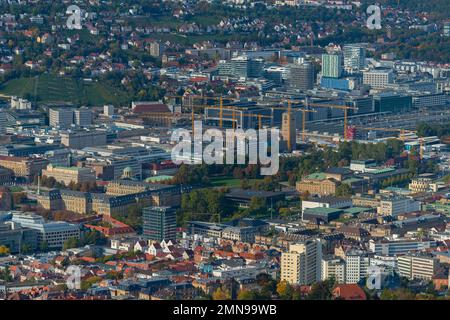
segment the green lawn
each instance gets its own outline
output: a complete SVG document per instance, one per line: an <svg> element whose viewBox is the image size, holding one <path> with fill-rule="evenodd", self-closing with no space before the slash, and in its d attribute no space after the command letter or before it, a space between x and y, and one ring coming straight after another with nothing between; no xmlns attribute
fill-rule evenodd
<svg viewBox="0 0 450 320"><path fill-rule="evenodd" d="M211 185L215 187L221 187L238 188L242 185L241 184L242 179L233 178L227 177L214 177L216 178L211 178L210 181ZM260 181L263 179L248 179L250 185L251 184L256 181Z"/></svg>
<svg viewBox="0 0 450 320"><path fill-rule="evenodd" d="M106 104L122 104L128 102L128 98L125 93L106 86L98 82L87 82L69 77L62 77L52 74L42 74L42 75L30 78L24 78L14 79L7 82L0 87L0 93L8 95L13 95L21 97L26 96L32 100L44 103L72 103L76 105L83 105L100 106Z"/></svg>

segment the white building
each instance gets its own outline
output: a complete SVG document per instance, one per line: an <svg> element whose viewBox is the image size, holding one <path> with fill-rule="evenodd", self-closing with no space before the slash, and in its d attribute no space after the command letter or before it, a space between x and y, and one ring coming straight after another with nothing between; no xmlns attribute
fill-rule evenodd
<svg viewBox="0 0 450 320"><path fill-rule="evenodd" d="M378 213L382 215L387 215L396 216L400 214L412 212L416 211L420 211L421 203L412 199L398 196L399 197L394 197L382 199L381 198L380 205L378 208Z"/></svg>
<svg viewBox="0 0 450 320"><path fill-rule="evenodd" d="M12 221L17 223L24 227L36 230L38 231L38 236L37 238L38 244L46 243L49 248L61 249L63 246L65 241L71 238L76 238L77 240L80 236L80 228L76 225L61 221L53 222L47 222L39 215L27 213L15 212L13 214Z"/></svg>
<svg viewBox="0 0 450 320"><path fill-rule="evenodd" d="M438 260L436 257L427 255L406 255L398 257L398 269L400 275L409 279L419 279L432 280L438 266Z"/></svg>
<svg viewBox="0 0 450 320"><path fill-rule="evenodd" d="M338 257L329 256L327 257L323 257L321 263L321 280L323 281L332 278L334 278L336 282L341 283L346 283L346 274L345 261Z"/></svg>
<svg viewBox="0 0 450 320"><path fill-rule="evenodd" d="M392 70L388 70L382 69L384 70L374 69L376 70L372 70L363 72L363 84L365 84L369 85L373 88L384 88L393 83L394 79L394 75Z"/></svg>
<svg viewBox="0 0 450 320"><path fill-rule="evenodd" d="M397 255L406 254L412 251L420 251L438 246L435 240L420 240L401 238L396 238L390 240L386 239L386 240L375 241L374 239L369 240L369 250L374 253L378 255L385 255L390 256Z"/></svg>
<svg viewBox="0 0 450 320"><path fill-rule="evenodd" d="M345 260L346 276L345 275L346 283L349 284L358 283L362 279L366 277L368 273L368 268L370 264L370 258L367 252L360 250L352 250L347 252L345 256Z"/></svg>

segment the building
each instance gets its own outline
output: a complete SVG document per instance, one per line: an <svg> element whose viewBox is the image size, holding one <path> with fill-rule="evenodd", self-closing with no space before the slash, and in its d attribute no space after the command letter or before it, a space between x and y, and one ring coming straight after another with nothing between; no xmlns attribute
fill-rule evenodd
<svg viewBox="0 0 450 320"><path fill-rule="evenodd" d="M316 240L307 240L300 243L290 244L288 252L283 252L281 256L281 281L286 281L291 284L308 285L321 280L321 275L322 246L320 240L314 239Z"/></svg>
<svg viewBox="0 0 450 320"><path fill-rule="evenodd" d="M450 21L448 21L444 23L443 30L443 35L447 37L450 37Z"/></svg>
<svg viewBox="0 0 450 320"><path fill-rule="evenodd" d="M45 168L48 164L48 160L43 158L34 158L18 157L0 156L0 167L2 167L11 170L14 174L15 177L19 177L24 178L28 180L33 180L34 176L39 174L43 168Z"/></svg>
<svg viewBox="0 0 450 320"><path fill-rule="evenodd" d="M339 78L341 77L343 68L342 63L342 55L338 54L323 54L322 57L322 77L335 78Z"/></svg>
<svg viewBox="0 0 450 320"><path fill-rule="evenodd" d="M106 132L100 131L77 131L73 132L63 132L60 134L61 138L61 143L66 146L73 149L80 149L93 146L106 145L107 141L107 136Z"/></svg>
<svg viewBox="0 0 450 320"><path fill-rule="evenodd" d="M296 183L296 190L301 193L307 192L311 195L318 195L323 196L334 195L339 182L333 179L328 179L324 173L315 173L305 177L301 181Z"/></svg>
<svg viewBox="0 0 450 320"><path fill-rule="evenodd" d="M337 283L346 283L345 261L343 259L330 255L323 257L321 263L321 280L323 281L332 278L334 278Z"/></svg>
<svg viewBox="0 0 450 320"><path fill-rule="evenodd" d="M25 246L31 251L36 250L37 246L37 232L32 229L22 227L18 224L10 221L0 222L0 246L5 246L9 249L12 254L19 253L21 252L23 247Z"/></svg>
<svg viewBox="0 0 450 320"><path fill-rule="evenodd" d="M344 68L346 71L351 73L363 69L365 66L366 51L364 47L360 45L350 44L343 47L344 61Z"/></svg>
<svg viewBox="0 0 450 320"><path fill-rule="evenodd" d="M405 277L411 280L414 279L418 279L431 280L436 274L437 269L438 265L438 260L435 256L423 254L417 255L408 255L398 256L398 269L400 276Z"/></svg>
<svg viewBox="0 0 450 320"><path fill-rule="evenodd" d="M3 110L0 110L0 134L2 134L6 133L6 128L8 124L7 115Z"/></svg>
<svg viewBox="0 0 450 320"><path fill-rule="evenodd" d="M25 110L29 110L33 107L32 106L31 102L25 99L16 97L17 96L13 96L10 101L11 107L12 109Z"/></svg>
<svg viewBox="0 0 450 320"><path fill-rule="evenodd" d="M364 251L360 250L353 249L345 253L346 277L346 283L349 284L357 283L367 276L368 272L368 268L370 265L370 257L368 253Z"/></svg>
<svg viewBox="0 0 450 320"><path fill-rule="evenodd" d="M68 128L73 124L73 110L69 108L61 108L55 109L51 108L50 110L49 108L49 124L51 127Z"/></svg>
<svg viewBox="0 0 450 320"><path fill-rule="evenodd" d="M114 115L114 106L112 105L104 105L103 110L103 114L106 116L110 117Z"/></svg>
<svg viewBox="0 0 450 320"><path fill-rule="evenodd" d="M328 223L333 220L338 219L343 212L343 210L334 208L318 207L314 208L306 208L302 214L302 220L312 221L315 222Z"/></svg>
<svg viewBox="0 0 450 320"><path fill-rule="evenodd" d="M388 69L374 69L367 71L363 72L363 84L369 85L373 88L380 88L380 89L384 88L393 83L394 79L394 74L392 70Z"/></svg>
<svg viewBox="0 0 450 320"><path fill-rule="evenodd" d="M405 112L409 111L412 107L412 96L390 92L383 92L373 96L373 110L376 112L392 112L396 113L401 112Z"/></svg>
<svg viewBox="0 0 450 320"><path fill-rule="evenodd" d="M84 182L90 183L96 181L95 171L90 168L74 167L64 167L56 166L49 164L46 169L42 170L42 175L44 176L56 178L54 179L59 182L63 182L67 187L71 182L75 183L86 183Z"/></svg>
<svg viewBox="0 0 450 320"><path fill-rule="evenodd" d="M37 231L37 243L40 245L44 244L48 246L48 248L58 249L62 249L65 241L71 238L79 239L80 235L80 228L76 225L61 221L55 222L46 222L41 216L34 214L14 212L12 217L12 221L25 228L29 228Z"/></svg>
<svg viewBox="0 0 450 320"><path fill-rule="evenodd" d="M348 198L334 197L329 196L326 196L322 197L312 197L308 199L302 201L301 206L302 204L302 211L303 213L306 209L319 208L339 208L337 209L347 208L352 206L352 200Z"/></svg>
<svg viewBox="0 0 450 320"><path fill-rule="evenodd" d="M295 115L293 112L289 113L285 111L282 115L282 117L281 136L285 145L285 148L282 148L287 152L291 152L296 149L296 124Z"/></svg>
<svg viewBox="0 0 450 320"><path fill-rule="evenodd" d="M421 207L421 203L412 199L405 197L398 196L394 197L384 198L380 200L380 205L378 209L378 213L382 215L387 215L396 216L400 214L417 211L420 211Z"/></svg>
<svg viewBox="0 0 450 320"><path fill-rule="evenodd" d="M417 240L413 239L397 238L398 239L386 240L369 240L369 250L373 253L379 255L391 256L405 254L415 251L421 251L432 248L437 246L436 241L432 240Z"/></svg>
<svg viewBox="0 0 450 320"><path fill-rule="evenodd" d="M314 83L314 77L315 75L314 70L314 66L308 62L303 62L305 63L291 65L289 69L290 70L289 79L289 84L291 88L296 89L302 91L313 89Z"/></svg>
<svg viewBox="0 0 450 320"><path fill-rule="evenodd" d="M176 212L174 208L168 207L160 207L155 206L151 207L147 207L143 209L143 236L150 240L163 241L176 240Z"/></svg>
<svg viewBox="0 0 450 320"><path fill-rule="evenodd" d="M412 178L410 185L409 183L409 190L410 190L415 193L421 193L433 191L431 189L431 185L433 182L432 178L422 177Z"/></svg>
<svg viewBox="0 0 450 320"><path fill-rule="evenodd" d="M158 41L152 41L149 45L149 52L151 56L160 58L164 52L165 48L164 44Z"/></svg>
<svg viewBox="0 0 450 320"><path fill-rule="evenodd" d="M74 124L76 124L78 126L90 126L92 123L92 112L90 109L86 108L81 108L74 110Z"/></svg>

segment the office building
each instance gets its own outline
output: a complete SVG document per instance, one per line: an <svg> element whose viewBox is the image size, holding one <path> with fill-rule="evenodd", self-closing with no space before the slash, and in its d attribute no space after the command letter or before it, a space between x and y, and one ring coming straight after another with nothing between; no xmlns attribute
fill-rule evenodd
<svg viewBox="0 0 450 320"><path fill-rule="evenodd" d="M150 240L163 241L176 240L176 210L170 207L164 207L155 206L151 207L147 207L143 209L143 236Z"/></svg>
<svg viewBox="0 0 450 320"><path fill-rule="evenodd" d="M0 246L6 246L10 251L13 254L21 252L23 246L27 247L32 251L36 250L38 244L37 241L37 231L32 229L23 227L18 224L11 221L5 221L0 223Z"/></svg>
<svg viewBox="0 0 450 320"><path fill-rule="evenodd" d="M436 275L436 271L438 266L438 259L434 256L427 254L408 255L398 256L398 269L400 276L405 277L411 280L414 279L418 279L431 280Z"/></svg>
<svg viewBox="0 0 450 320"><path fill-rule="evenodd" d="M31 180L36 175L40 173L40 171L48 165L48 160L43 158L14 157L6 156L0 156L0 166L9 169L13 172L15 177L19 177Z"/></svg>
<svg viewBox="0 0 450 320"><path fill-rule="evenodd" d="M0 110L0 134L5 134L6 132L6 128L8 124L6 112L5 114L4 110Z"/></svg>
<svg viewBox="0 0 450 320"><path fill-rule="evenodd" d="M74 124L78 125L79 126L88 126L92 125L92 112L90 109L86 108L81 108L74 110Z"/></svg>
<svg viewBox="0 0 450 320"><path fill-rule="evenodd" d="M50 248L55 249L62 249L65 241L71 238L79 239L80 235L80 228L76 225L61 221L55 222L45 222L44 218L36 214L17 212L13 212L12 221L25 228L29 228L37 231L37 243L40 245L44 243Z"/></svg>
<svg viewBox="0 0 450 320"><path fill-rule="evenodd" d="M103 110L103 114L106 116L110 117L114 115L114 106L112 105L104 105Z"/></svg>
<svg viewBox="0 0 450 320"><path fill-rule="evenodd" d="M310 62L305 62L301 64L295 64L291 65L289 69L290 69L289 84L291 88L296 89L302 91L313 89L314 83L314 67Z"/></svg>
<svg viewBox="0 0 450 320"><path fill-rule="evenodd" d="M291 284L309 285L320 280L321 276L322 246L320 240L307 240L300 243L290 244L288 252L283 252L281 256L281 280L286 281Z"/></svg>
<svg viewBox="0 0 450 320"><path fill-rule="evenodd" d="M394 82L394 74L392 70L388 69L373 69L375 70L371 70L363 72L363 84L369 85L373 88L378 89L386 88L386 87Z"/></svg>
<svg viewBox="0 0 450 320"><path fill-rule="evenodd" d="M396 113L409 111L412 107L412 96L390 92L382 92L373 96L373 110L376 112L391 112Z"/></svg>
<svg viewBox="0 0 450 320"><path fill-rule="evenodd" d="M76 149L80 149L92 146L105 145L107 142L106 132L102 131L78 131L76 132L63 132L59 135L61 135L61 143L66 146L70 148Z"/></svg>
<svg viewBox="0 0 450 320"><path fill-rule="evenodd" d="M73 110L69 108L61 108L55 109L51 108L50 110L49 108L49 124L51 127L68 128L73 124Z"/></svg>
<svg viewBox="0 0 450 320"><path fill-rule="evenodd" d="M325 77L333 78L337 78L341 77L343 68L342 67L342 56L339 54L323 54L322 57L322 76Z"/></svg>
<svg viewBox="0 0 450 320"><path fill-rule="evenodd" d="M369 250L373 253L379 255L391 256L398 255L406 254L413 251L421 251L436 247L437 245L436 240L421 240L415 239L395 238L397 239L385 240L369 240Z"/></svg>
<svg viewBox="0 0 450 320"><path fill-rule="evenodd" d="M343 47L344 61L344 68L346 71L351 73L363 69L365 66L365 62L366 52L364 47L360 45L350 44Z"/></svg>
<svg viewBox="0 0 450 320"><path fill-rule="evenodd" d="M398 196L396 197L392 197L381 199L379 208L378 209L378 214L385 215L396 216L400 214L412 212L416 211L420 211L421 203L412 199L404 197Z"/></svg>

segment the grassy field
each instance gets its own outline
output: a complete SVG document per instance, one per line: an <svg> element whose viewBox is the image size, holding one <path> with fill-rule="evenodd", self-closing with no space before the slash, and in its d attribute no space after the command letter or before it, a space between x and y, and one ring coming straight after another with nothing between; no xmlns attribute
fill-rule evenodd
<svg viewBox="0 0 450 320"><path fill-rule="evenodd" d="M239 188L241 185L241 179L225 177L217 177L210 179L210 182L213 187L222 187L235 188ZM262 180L263 179L248 179L250 185L254 182Z"/></svg>
<svg viewBox="0 0 450 320"><path fill-rule="evenodd" d="M98 82L86 82L82 80L78 80L68 77L62 77L51 74L44 74L36 77L14 79L7 82L0 87L0 93L8 95L13 95L21 97L27 97L34 101L45 103L72 103L76 105L84 105L99 106L110 103L115 104L127 103L128 99L126 94L117 90L112 89Z"/></svg>

